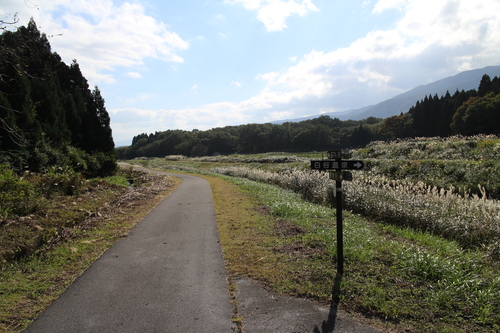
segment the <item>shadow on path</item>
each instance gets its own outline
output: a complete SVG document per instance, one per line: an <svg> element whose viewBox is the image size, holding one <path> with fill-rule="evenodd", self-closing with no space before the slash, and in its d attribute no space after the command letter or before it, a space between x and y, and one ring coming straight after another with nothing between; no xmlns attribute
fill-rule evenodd
<svg viewBox="0 0 500 333"><path fill-rule="evenodd" d="M337 273L335 277L332 292L332 300L328 317L328 319L321 324L321 330L316 326L313 332L316 333L329 333L334 332L337 318L338 311L338 307L340 299L342 276L341 274Z"/></svg>

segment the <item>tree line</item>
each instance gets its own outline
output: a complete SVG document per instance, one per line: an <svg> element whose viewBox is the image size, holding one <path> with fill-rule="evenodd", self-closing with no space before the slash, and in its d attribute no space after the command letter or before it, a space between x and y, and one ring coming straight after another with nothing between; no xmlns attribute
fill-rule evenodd
<svg viewBox="0 0 500 333"><path fill-rule="evenodd" d="M378 130L378 138L384 140L392 140L397 138L420 137L445 137L457 134L468 136L478 134L500 134L500 80L497 76L491 79L486 73L480 81L478 89L457 91L452 95L448 92L439 98L437 94L426 96L423 100L417 101L415 105L411 107L407 113L385 119Z"/></svg>
<svg viewBox="0 0 500 333"><path fill-rule="evenodd" d="M287 122L283 124L249 124L237 126L230 126L203 131L168 130L149 134L143 133L134 137L131 146L117 148L118 158L129 159L137 157L159 157L170 155L201 156L219 154L227 155L237 153L289 152L322 151L343 148L359 148L375 140L393 140L397 138L447 136L458 134L466 135L483 134L500 134L500 81L498 77L492 79L487 75L483 75L478 90L456 91L452 96L448 91L444 96L430 95L419 101L404 114L383 119L371 117L358 121L348 120L344 121L324 115L314 119L297 122Z"/></svg>
<svg viewBox="0 0 500 333"><path fill-rule="evenodd" d="M110 126L110 118L105 106L105 102L97 86L91 90L75 59L67 66L58 54L52 51L47 36L39 31L35 22L32 18L27 26L21 26L15 31L4 30L0 38L0 163L19 171L28 170L39 172L55 166L66 167L89 176L98 176L112 174L116 168L116 154Z"/></svg>
<svg viewBox="0 0 500 333"><path fill-rule="evenodd" d="M283 152L318 151L328 150L336 147L357 146L362 146L375 139L376 128L382 119L372 117L359 121L342 121L337 118L333 119L325 115L317 118L300 122L287 122L281 125L268 123L264 124L249 124L237 126L230 126L202 131L168 130L149 134L143 133L134 137L131 146L117 148L118 157L122 159L128 159L141 156L152 157L159 157L169 155L202 156L218 154L227 155L237 153Z"/></svg>

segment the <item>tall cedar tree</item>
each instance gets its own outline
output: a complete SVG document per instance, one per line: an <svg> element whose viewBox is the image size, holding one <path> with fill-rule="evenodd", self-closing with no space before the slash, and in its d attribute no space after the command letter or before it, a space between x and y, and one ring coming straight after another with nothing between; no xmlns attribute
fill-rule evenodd
<svg viewBox="0 0 500 333"><path fill-rule="evenodd" d="M15 32L6 30L0 36L0 120L0 164L9 164L15 168L28 168L34 171L38 171L64 163L92 176L112 173L116 167L116 158L111 132L109 115L98 87L91 91L86 80L82 74L75 59L69 67L63 62L58 54L52 52L47 37L39 31L33 19L26 26L19 27ZM68 157L68 151L74 154Z"/></svg>

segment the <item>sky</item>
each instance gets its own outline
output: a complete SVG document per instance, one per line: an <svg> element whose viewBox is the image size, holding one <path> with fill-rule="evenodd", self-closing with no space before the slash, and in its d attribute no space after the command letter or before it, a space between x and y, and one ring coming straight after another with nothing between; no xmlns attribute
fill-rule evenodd
<svg viewBox="0 0 500 333"><path fill-rule="evenodd" d="M127 0L0 0L0 18L7 21L17 15L17 26L24 25L33 17L40 31L47 35L53 51L58 53L67 65L75 58L91 87L98 86L110 115L114 140L117 145L131 140L135 135L176 129L189 130L206 130L219 127L297 118L358 108L375 104L418 86L469 70L500 64L500 0Z"/></svg>

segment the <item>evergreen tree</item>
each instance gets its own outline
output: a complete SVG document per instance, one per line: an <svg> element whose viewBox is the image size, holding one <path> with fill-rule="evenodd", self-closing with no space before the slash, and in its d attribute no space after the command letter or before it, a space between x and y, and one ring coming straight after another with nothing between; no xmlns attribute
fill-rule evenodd
<svg viewBox="0 0 500 333"><path fill-rule="evenodd" d="M106 152L111 152L114 148L114 143L111 136L112 132L110 126L110 117L105 107L104 100L101 95L100 91L96 85L96 88L91 92L89 101L87 103L87 110L83 117L82 122L83 127L86 133L85 134L86 139L84 144L82 145L85 150L90 153L95 151Z"/></svg>
<svg viewBox="0 0 500 333"><path fill-rule="evenodd" d="M98 88L90 91L86 80L83 76L76 61L68 67L56 53L52 53L48 39L38 29L32 18L26 27L22 26L15 31L4 31L0 36L0 122L0 163L8 163L19 169L27 167L34 171L40 171L52 165L67 163L88 175L96 176L112 173L116 167L116 159L110 125L110 119L105 107L103 99ZM83 165L75 160L86 161ZM73 158L75 154L82 154L77 158Z"/></svg>
<svg viewBox="0 0 500 333"><path fill-rule="evenodd" d="M492 82L490 77L486 74L484 74L480 82L478 89L478 93L479 97L483 97L492 90Z"/></svg>

